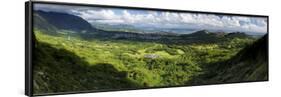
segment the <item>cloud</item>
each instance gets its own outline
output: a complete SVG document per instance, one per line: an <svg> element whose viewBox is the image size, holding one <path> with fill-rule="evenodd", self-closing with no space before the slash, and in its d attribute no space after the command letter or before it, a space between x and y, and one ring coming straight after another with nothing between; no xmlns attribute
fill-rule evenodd
<svg viewBox="0 0 281 97"><path fill-rule="evenodd" d="M85 19L90 21L91 22L92 22L103 20L107 20L105 21L111 20L116 21L114 20L120 19L120 16L116 15L115 14L112 10L102 10L98 11L90 10L81 11L73 10L70 12L76 13L80 13L76 15L78 15Z"/></svg>
<svg viewBox="0 0 281 97"><path fill-rule="evenodd" d="M64 12L72 14L79 16L83 18L91 23L104 23L113 25L116 24L121 24L132 25L142 27L149 27L172 28L178 28L199 29L197 30L203 29L211 30L234 31L258 32L263 33L267 32L267 22L266 18L257 17L235 16L224 15L204 14L188 13L184 13L165 11L155 11L141 10L131 9L111 8L89 7L73 6L53 5L42 4L35 6L36 11L37 10L51 11Z"/></svg>

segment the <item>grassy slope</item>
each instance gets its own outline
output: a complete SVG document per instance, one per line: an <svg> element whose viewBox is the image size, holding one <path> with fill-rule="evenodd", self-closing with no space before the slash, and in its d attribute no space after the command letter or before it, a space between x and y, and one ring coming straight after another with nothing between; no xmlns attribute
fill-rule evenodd
<svg viewBox="0 0 281 97"><path fill-rule="evenodd" d="M41 31L35 29L35 34L37 41L36 47L38 59L36 59L34 74L35 78L34 88L35 86L35 93L43 93L47 91L48 93L57 92L87 90L112 89L125 88L151 87L164 86L187 85L193 85L185 83L188 82L198 75L206 73L202 67L206 64L210 64L228 60L247 44L251 43L252 40L242 39L234 39L229 41L216 44L207 44L177 45L171 45L149 42L143 42L119 40L107 40L105 41L94 39L86 41L76 36L68 36L64 34L55 35L55 36L45 34ZM146 55L157 55L156 58L147 58Z"/></svg>
<svg viewBox="0 0 281 97"><path fill-rule="evenodd" d="M195 77L194 78L193 80L188 83L191 84L203 84L224 83L236 82L255 81L261 81L268 80L268 52L267 54L268 48L268 36L266 35L260 39L256 41L252 44L247 46L234 56L227 60L212 64L204 65L206 66L202 67L206 73Z"/></svg>
<svg viewBox="0 0 281 97"><path fill-rule="evenodd" d="M34 94L60 92L78 91L93 90L116 89L130 88L141 87L136 83L127 78L127 73L119 70L109 63L97 63L94 65L92 65L76 54L68 50L60 48L56 48L50 44L40 41L36 43L35 55L34 62Z"/></svg>
<svg viewBox="0 0 281 97"><path fill-rule="evenodd" d="M218 74L220 75L216 77L213 79L216 80L220 79L224 82L230 82L249 81L254 81L267 80L268 78L268 53L267 55L268 48L267 35L266 35L251 45L250 45L246 47L242 50L235 56L226 62L227 65L225 67L221 67L218 69L222 69L225 70ZM229 75L227 77L221 78L223 77L220 77L225 75Z"/></svg>

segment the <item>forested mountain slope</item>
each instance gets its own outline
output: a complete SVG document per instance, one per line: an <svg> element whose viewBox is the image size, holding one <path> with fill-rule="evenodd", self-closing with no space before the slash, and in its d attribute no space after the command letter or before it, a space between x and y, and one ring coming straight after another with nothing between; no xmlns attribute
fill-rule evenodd
<svg viewBox="0 0 281 97"><path fill-rule="evenodd" d="M253 81L261 81L268 80L268 34L267 34L252 44L247 46L230 59L222 62L211 64L204 66L206 71L207 72L202 75L198 76L190 83L195 84L200 84L205 83L203 84L218 83L234 82Z"/></svg>

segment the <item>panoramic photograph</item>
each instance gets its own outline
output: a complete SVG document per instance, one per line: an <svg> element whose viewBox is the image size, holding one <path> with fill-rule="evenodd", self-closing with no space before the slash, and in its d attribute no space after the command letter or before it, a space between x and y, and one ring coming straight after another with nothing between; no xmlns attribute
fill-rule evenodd
<svg viewBox="0 0 281 97"><path fill-rule="evenodd" d="M137 9L131 8L82 6L76 5L46 4L35 3L33 7L33 33L34 38L33 61L33 90L34 94L60 93L69 92L92 91L102 91L121 90L151 88L183 86L189 86L234 83L243 82L264 81L268 80L268 18L261 16L254 16L223 14L204 13L161 10Z"/></svg>

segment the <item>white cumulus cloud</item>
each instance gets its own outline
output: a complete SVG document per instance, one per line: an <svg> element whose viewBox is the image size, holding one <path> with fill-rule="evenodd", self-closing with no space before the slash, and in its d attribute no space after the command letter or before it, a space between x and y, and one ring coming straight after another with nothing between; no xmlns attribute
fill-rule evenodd
<svg viewBox="0 0 281 97"><path fill-rule="evenodd" d="M91 23L95 23L118 24L124 24L138 26L154 27L171 28L178 28L199 29L197 30L203 29L212 30L233 31L239 31L254 32L267 33L267 18L259 17L235 16L226 15L204 14L188 13L184 13L165 11L138 10L130 9L112 8L90 7L73 6L51 5L45 4L41 4L34 7L36 10L53 11L65 12L79 16L83 18Z"/></svg>

